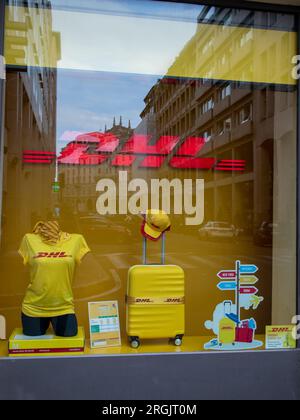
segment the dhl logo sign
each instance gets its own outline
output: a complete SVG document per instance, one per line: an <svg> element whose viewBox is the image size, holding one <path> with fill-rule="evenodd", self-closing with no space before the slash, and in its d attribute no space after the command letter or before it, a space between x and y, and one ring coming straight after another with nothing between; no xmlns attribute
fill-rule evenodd
<svg viewBox="0 0 300 420"><path fill-rule="evenodd" d="M291 332L291 331L293 327L276 328L275 328L276 327L272 328L271 333L287 333Z"/></svg>
<svg viewBox="0 0 300 420"><path fill-rule="evenodd" d="M126 299L126 303L129 305L181 305L185 303L185 297L174 297L164 298L166 297L158 298L149 297L147 298L140 298L127 296Z"/></svg>
<svg viewBox="0 0 300 420"><path fill-rule="evenodd" d="M57 155L53 152L36 151L32 151L28 150L23 153L23 162L29 164L52 164L55 160Z"/></svg>
<svg viewBox="0 0 300 420"><path fill-rule="evenodd" d="M44 252L39 252L35 257L34 255L34 259L49 258L67 258L72 256L68 255L64 252L50 252L52 253Z"/></svg>
<svg viewBox="0 0 300 420"><path fill-rule="evenodd" d="M128 168L134 165L144 169L158 169L166 165L174 169L190 169L224 171L233 171L242 172L245 170L246 160L219 160L213 157L199 157L199 155L204 149L206 142L204 138L200 137L188 137L182 143L180 137L172 136L161 136L153 145L151 136L143 135L134 135L126 142L122 144L118 138L113 135L98 133L92 133L80 136L74 141L68 144L62 151L60 155L57 159L59 164L70 165L84 165L89 166L101 165L105 163L109 164L114 167L119 167ZM23 152L23 159L24 163L33 164L52 164L56 158L55 154L50 152L28 151Z"/></svg>

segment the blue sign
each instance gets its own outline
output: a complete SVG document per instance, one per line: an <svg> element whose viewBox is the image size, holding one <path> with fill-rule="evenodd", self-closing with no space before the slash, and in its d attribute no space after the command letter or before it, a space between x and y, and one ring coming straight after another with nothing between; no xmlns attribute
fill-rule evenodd
<svg viewBox="0 0 300 420"><path fill-rule="evenodd" d="M254 265L241 265L240 268L240 274L254 274L258 271L258 267Z"/></svg>
<svg viewBox="0 0 300 420"><path fill-rule="evenodd" d="M230 290L228 291L235 290L236 290L237 286L237 283L235 282L220 282L217 287L219 288L219 290L223 291Z"/></svg>

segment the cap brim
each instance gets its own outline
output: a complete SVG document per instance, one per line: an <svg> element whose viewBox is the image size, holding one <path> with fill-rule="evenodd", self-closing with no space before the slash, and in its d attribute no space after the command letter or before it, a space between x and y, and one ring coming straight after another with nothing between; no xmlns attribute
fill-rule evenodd
<svg viewBox="0 0 300 420"><path fill-rule="evenodd" d="M146 222L142 228L142 232L148 237L154 239L152 240L157 240L162 236L163 232L159 232L150 227Z"/></svg>

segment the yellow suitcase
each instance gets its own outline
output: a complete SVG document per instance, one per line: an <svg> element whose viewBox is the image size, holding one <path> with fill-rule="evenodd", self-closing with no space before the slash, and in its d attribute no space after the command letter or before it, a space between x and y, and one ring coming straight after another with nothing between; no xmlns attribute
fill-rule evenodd
<svg viewBox="0 0 300 420"><path fill-rule="evenodd" d="M235 345L236 331L236 323L230 319L226 316L227 313L231 313L231 302L224 302L224 318L220 321L219 326L219 335L218 339L219 343L219 346L228 345ZM229 309L226 310L226 305L229 305Z"/></svg>
<svg viewBox="0 0 300 420"><path fill-rule="evenodd" d="M227 318L225 318L220 321L219 330L219 342L220 346L228 344L230 345L234 345L235 344L236 326L235 322L234 322Z"/></svg>
<svg viewBox="0 0 300 420"><path fill-rule="evenodd" d="M147 260L146 256L147 248L147 242L144 238L144 265L133 266L129 271L128 278L126 304L126 324L127 332L132 348L139 348L141 339L151 339L168 338L172 340L176 346L180 346L185 332L185 275L183 269L174 265L165 265L165 235L163 235L162 244L162 261L160 265L147 265Z"/></svg>

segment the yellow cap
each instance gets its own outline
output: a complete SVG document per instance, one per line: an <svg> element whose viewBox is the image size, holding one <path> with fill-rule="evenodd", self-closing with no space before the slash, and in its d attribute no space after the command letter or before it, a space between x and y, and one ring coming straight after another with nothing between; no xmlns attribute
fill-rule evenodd
<svg viewBox="0 0 300 420"><path fill-rule="evenodd" d="M145 220L142 228L142 232L144 236L152 240L159 240L163 233L170 229L171 225L170 219L168 215L164 211L160 210L148 210L145 216Z"/></svg>

